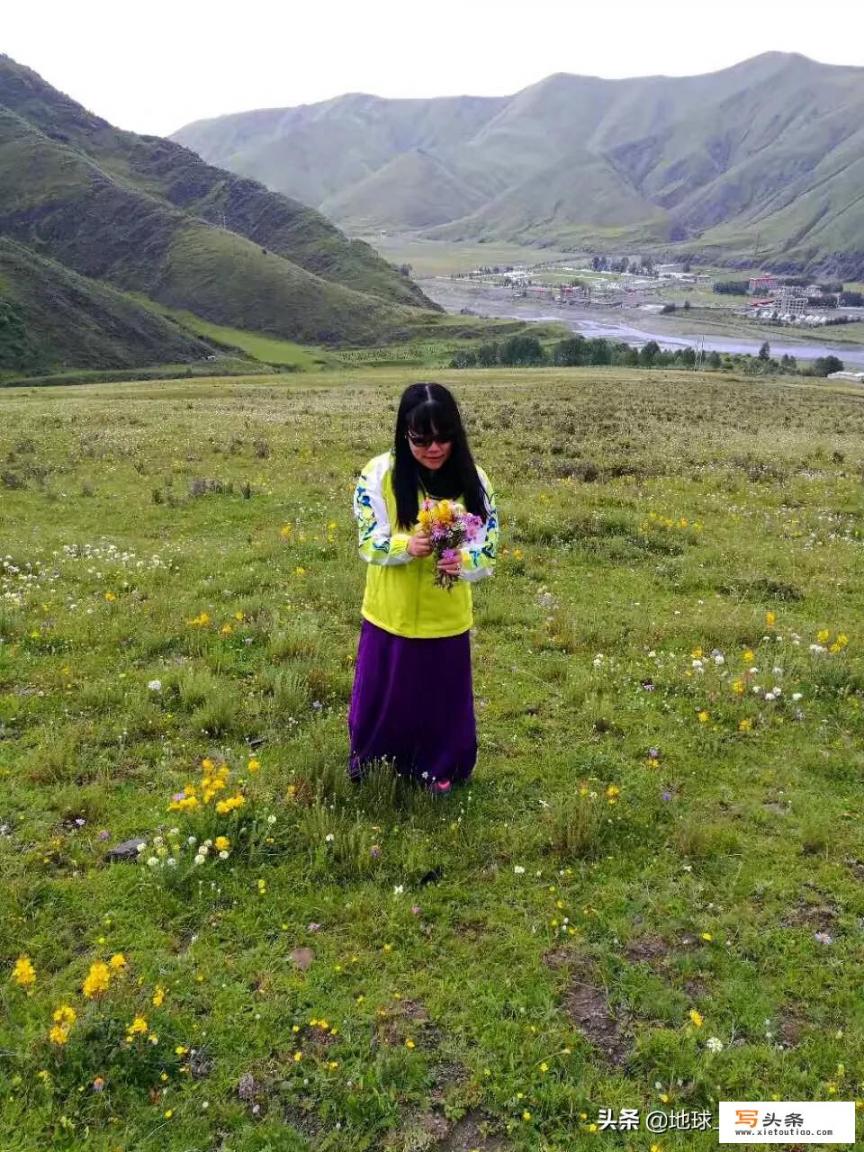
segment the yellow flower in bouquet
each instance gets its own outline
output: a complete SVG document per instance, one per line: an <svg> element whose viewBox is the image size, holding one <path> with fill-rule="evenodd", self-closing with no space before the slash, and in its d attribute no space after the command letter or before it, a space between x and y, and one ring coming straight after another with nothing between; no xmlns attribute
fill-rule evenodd
<svg viewBox="0 0 864 1152"><path fill-rule="evenodd" d="M418 515L418 522L428 533L432 546L432 555L436 562L435 575L435 585L450 590L460 578L437 567L439 560L449 561L458 557L463 544L475 537L482 523L482 518L470 514L458 503L446 499L436 502L425 498Z"/></svg>

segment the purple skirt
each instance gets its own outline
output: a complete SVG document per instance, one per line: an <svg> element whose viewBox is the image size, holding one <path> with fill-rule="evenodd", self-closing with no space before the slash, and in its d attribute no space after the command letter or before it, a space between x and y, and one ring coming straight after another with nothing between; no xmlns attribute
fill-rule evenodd
<svg viewBox="0 0 864 1152"><path fill-rule="evenodd" d="M364 619L362 623L348 721L350 743L349 774L353 780L360 779L369 762L385 758L393 763L397 772L423 782L440 779L465 780L471 774L476 760L477 744L473 696L469 631L445 638L410 638L393 635Z"/></svg>

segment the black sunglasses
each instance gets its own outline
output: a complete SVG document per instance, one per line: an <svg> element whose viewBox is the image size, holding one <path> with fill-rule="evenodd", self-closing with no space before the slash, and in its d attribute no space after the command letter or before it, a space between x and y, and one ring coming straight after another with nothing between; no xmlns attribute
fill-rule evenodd
<svg viewBox="0 0 864 1152"><path fill-rule="evenodd" d="M434 441L440 445L448 444L453 440L453 436L452 432L443 431L430 436L417 434L409 431L406 436L412 444L419 448L429 448Z"/></svg>

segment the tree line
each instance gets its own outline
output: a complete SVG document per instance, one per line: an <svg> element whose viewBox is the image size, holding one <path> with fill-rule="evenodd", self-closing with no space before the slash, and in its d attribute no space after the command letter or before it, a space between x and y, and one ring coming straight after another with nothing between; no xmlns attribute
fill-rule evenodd
<svg viewBox="0 0 864 1152"><path fill-rule="evenodd" d="M505 341L484 343L475 348L460 348L452 357L450 366L456 369L502 367L544 367L616 366L649 368L662 367L695 368L697 361L696 349L689 347L664 350L653 339L640 347L601 338L588 338L575 334L546 348L536 336L516 334ZM794 356L785 355L778 360L771 357L769 344L765 341L757 356L746 354L725 355L712 351L704 355L700 365L711 370L741 370L755 374L790 373L823 377L844 369L843 361L832 355L817 359L805 368L800 368Z"/></svg>

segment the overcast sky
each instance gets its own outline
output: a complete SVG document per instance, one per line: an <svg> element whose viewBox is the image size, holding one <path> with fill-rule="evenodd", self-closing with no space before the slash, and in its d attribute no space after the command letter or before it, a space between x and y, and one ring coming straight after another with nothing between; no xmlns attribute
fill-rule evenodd
<svg viewBox="0 0 864 1152"><path fill-rule="evenodd" d="M120 0L36 0L29 4L1 0L0 50L40 73L50 83L119 127L164 136L193 120L252 109L310 103L353 91L407 97L461 94L498 95L512 93L556 71L614 77L655 74L686 75L716 70L768 50L801 52L823 62L864 65L864 0L837 0L824 4L791 0L615 0L430 0L413 4L405 0L246 0L199 2L152 0L134 4Z"/></svg>

